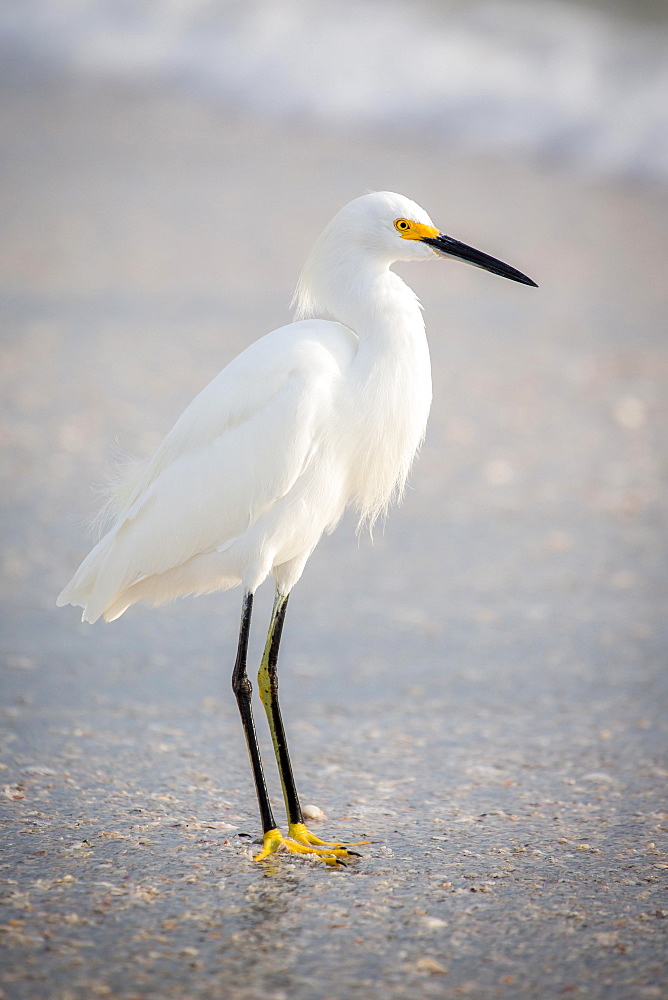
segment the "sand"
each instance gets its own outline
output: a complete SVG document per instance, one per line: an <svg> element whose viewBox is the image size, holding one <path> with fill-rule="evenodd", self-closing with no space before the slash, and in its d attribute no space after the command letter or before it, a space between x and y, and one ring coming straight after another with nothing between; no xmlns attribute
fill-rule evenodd
<svg viewBox="0 0 668 1000"><path fill-rule="evenodd" d="M425 134L372 133L248 118L192 95L141 87L78 86L64 78L6 87L3 94L2 233L3 576L3 813L6 818L2 982L6 998L385 1000L389 998L659 998L665 996L665 679L667 354L665 336L666 193L527 162L466 156ZM442 230L518 266L541 285L535 291L453 263L399 269L424 302L434 368L435 397L429 433L404 504L370 544L348 520L318 548L290 602L282 660L282 700L302 799L326 811L318 833L374 840L355 867L333 872L283 856L260 868L250 862L251 842L260 832L241 730L229 685L240 603L238 592L178 603L159 612L135 608L113 626L81 626L75 609L56 610L55 596L88 549L85 524L97 505L90 488L112 469L114 450L143 455L156 445L190 398L245 344L288 319L291 290L311 241L341 203L371 188L397 189L424 204ZM271 595L258 598L252 656L258 658ZM272 794L281 799L268 756Z"/></svg>

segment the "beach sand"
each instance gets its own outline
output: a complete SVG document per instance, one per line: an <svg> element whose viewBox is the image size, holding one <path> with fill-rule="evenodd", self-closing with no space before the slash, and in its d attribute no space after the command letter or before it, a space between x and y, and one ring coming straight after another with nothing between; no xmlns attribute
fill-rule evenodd
<svg viewBox="0 0 668 1000"><path fill-rule="evenodd" d="M3 625L5 878L3 987L8 998L191 998L329 1000L405 998L659 998L665 996L665 809L666 493L668 236L665 192L525 162L460 154L424 130L404 134L277 123L165 88L76 83L64 77L7 86L2 93L2 367ZM317 833L373 840L354 868L332 872L282 855L263 867L250 863L250 844L260 832L246 752L230 686L241 593L178 602L160 611L133 609L114 625L82 626L74 609L55 609L55 597L89 548L86 526L98 503L90 488L113 470L115 452L144 455L156 445L191 398L246 344L288 320L291 291L313 239L342 203L370 189L396 189L423 204L443 231L521 268L541 286L529 289L450 261L397 268L423 301L434 369L434 402L428 435L404 503L373 539L355 537L352 517L318 547L290 601L281 666L282 700L301 797L328 813ZM251 656L258 659L272 596L267 585L258 600ZM260 727L272 793L280 799L264 726Z"/></svg>

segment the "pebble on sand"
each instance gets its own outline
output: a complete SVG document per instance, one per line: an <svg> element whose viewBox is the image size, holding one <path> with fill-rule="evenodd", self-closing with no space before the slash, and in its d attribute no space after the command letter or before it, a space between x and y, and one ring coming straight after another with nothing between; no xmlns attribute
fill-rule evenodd
<svg viewBox="0 0 668 1000"><path fill-rule="evenodd" d="M449 970L443 965L435 959L429 956L422 956L415 964L415 968L417 971L427 973L433 975L443 975L447 974Z"/></svg>
<svg viewBox="0 0 668 1000"><path fill-rule="evenodd" d="M304 806L302 810L304 819L311 821L321 821L327 819L325 812L316 805L312 804Z"/></svg>

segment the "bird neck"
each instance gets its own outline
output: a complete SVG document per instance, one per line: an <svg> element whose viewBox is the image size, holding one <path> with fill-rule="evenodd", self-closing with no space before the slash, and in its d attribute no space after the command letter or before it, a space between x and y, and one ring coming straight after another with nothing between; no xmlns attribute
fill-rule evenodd
<svg viewBox="0 0 668 1000"><path fill-rule="evenodd" d="M327 317L339 321L357 334L360 340L360 352L378 355L414 348L418 343L426 345L424 325L419 303L415 294L389 267L389 262L366 256L333 259L335 255L325 254L308 261L300 279L295 298L297 305L297 318Z"/></svg>
<svg viewBox="0 0 668 1000"><path fill-rule="evenodd" d="M358 352L349 372L348 387L353 408L348 423L355 428L354 461L351 466L349 487L360 515L360 524L372 524L385 514L392 501L401 497L412 462L424 436L431 399L431 377L428 347L420 308L415 294L388 266L375 262L369 266L352 268L343 276L340 272L329 287L320 285L319 291L329 313L354 331L359 337Z"/></svg>

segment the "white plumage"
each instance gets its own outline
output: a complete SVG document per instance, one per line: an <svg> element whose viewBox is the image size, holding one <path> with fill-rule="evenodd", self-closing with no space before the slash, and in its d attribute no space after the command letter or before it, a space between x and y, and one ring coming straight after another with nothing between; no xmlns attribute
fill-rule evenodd
<svg viewBox="0 0 668 1000"><path fill-rule="evenodd" d="M190 404L152 457L126 477L109 501L114 525L87 557L57 601L82 606L84 621L113 620L138 601L158 604L182 595L209 592L244 584L244 601L233 683L250 754L263 827L262 860L282 846L299 853L315 853L330 865L350 856L344 845L322 842L306 829L292 773L278 700L277 657L288 596L323 533L334 529L348 504L356 506L362 523L372 524L402 492L415 454L424 436L431 399L430 361L421 310L415 295L389 267L395 261L451 256L528 285L534 282L503 263L439 233L421 207L399 195L386 192L367 195L346 205L323 231L305 265L295 294L297 321L263 337L230 363ZM277 829L267 791L253 720L246 658L254 591L271 572L275 576L276 598L259 677L283 789L289 825L288 840Z"/></svg>
<svg viewBox="0 0 668 1000"><path fill-rule="evenodd" d="M415 296L388 267L393 260L434 256L433 251L422 243L402 239L392 225L395 217L406 216L431 227L428 215L407 199L386 193L366 196L345 207L325 230L304 268L297 295L298 315L328 314L337 320L303 319L264 336L231 362L190 404L155 453L116 490L116 522L83 563L57 602L82 605L84 621L113 620L138 600L158 604L181 595L225 589L241 583L252 593L272 570L284 594L293 587L323 532L334 528L349 501L356 505L362 518L373 522L402 488L425 429L431 398L430 366L422 316Z"/></svg>

